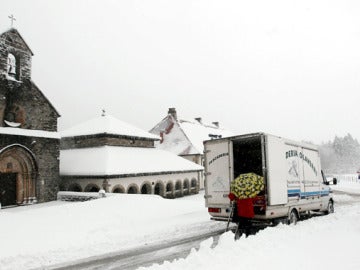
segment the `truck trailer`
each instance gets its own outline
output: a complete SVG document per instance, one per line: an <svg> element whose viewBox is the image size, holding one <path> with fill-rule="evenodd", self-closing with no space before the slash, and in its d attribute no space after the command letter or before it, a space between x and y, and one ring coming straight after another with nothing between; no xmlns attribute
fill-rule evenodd
<svg viewBox="0 0 360 270"><path fill-rule="evenodd" d="M205 189L205 202L212 219L238 223L238 228L247 228L257 226L270 226L285 221L289 223L295 223L301 217L310 213L310 211L326 213L334 213L334 204L332 192L321 168L319 151L316 146L306 143L301 143L264 133L254 133L204 141ZM248 199L253 215L249 217L242 217L240 212L235 209L240 206L229 196L231 192L230 187L236 177L242 181L240 176L255 175L263 181L262 189Z"/></svg>

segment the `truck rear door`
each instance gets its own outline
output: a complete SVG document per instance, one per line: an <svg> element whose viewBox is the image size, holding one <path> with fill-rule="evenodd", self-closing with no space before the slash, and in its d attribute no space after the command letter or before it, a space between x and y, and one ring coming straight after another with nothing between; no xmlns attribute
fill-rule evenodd
<svg viewBox="0 0 360 270"><path fill-rule="evenodd" d="M267 175L268 201L269 205L274 205L285 204L288 202L287 185L287 173L285 165L285 154L286 150L284 142L282 138L270 135L266 135L266 151Z"/></svg>
<svg viewBox="0 0 360 270"><path fill-rule="evenodd" d="M228 196L230 189L230 183L233 179L232 160L232 141L225 139L222 140L206 141L204 146L205 154L205 190L206 206L217 207L229 205L229 201Z"/></svg>

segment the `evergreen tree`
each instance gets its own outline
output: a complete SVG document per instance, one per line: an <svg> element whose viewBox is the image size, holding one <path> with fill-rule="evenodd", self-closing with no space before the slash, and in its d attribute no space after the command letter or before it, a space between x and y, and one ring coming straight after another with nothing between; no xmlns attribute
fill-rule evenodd
<svg viewBox="0 0 360 270"><path fill-rule="evenodd" d="M360 166L360 145L358 141L349 134L342 138L335 135L334 141L323 144L319 147L322 163L322 167L326 173L356 173Z"/></svg>

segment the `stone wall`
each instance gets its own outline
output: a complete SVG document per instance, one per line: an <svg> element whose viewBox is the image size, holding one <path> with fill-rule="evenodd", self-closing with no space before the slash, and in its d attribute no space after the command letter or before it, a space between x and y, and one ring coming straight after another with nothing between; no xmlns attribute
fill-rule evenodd
<svg viewBox="0 0 360 270"><path fill-rule="evenodd" d="M29 80L26 80L20 83L11 81L4 78L0 78L0 126L6 126L4 120L19 123L21 128L38 130L57 131L57 119L59 116L55 109L34 83Z"/></svg>
<svg viewBox="0 0 360 270"><path fill-rule="evenodd" d="M0 150L10 145L17 144L30 150L34 155L35 161L37 165L36 188L36 196L38 201L41 202L55 200L59 189L60 178L59 177L59 145L60 143L58 139L53 139L36 137L24 136L10 135L0 134Z"/></svg>
<svg viewBox="0 0 360 270"><path fill-rule="evenodd" d="M106 145L111 146L139 147L152 148L154 147L154 141L151 139L147 140L145 139L141 139L133 137L128 137L115 135L105 134L99 134L95 135L82 136L72 137L61 138L61 149L71 149L78 148L93 147L97 147Z"/></svg>
<svg viewBox="0 0 360 270"><path fill-rule="evenodd" d="M17 30L13 28L0 35L0 127L8 125L3 121L20 124L19 128L53 131L57 131L57 119L59 115L56 110L34 83L31 80L31 58L33 54ZM16 57L16 72L15 77L8 73L8 59L9 53Z"/></svg>
<svg viewBox="0 0 360 270"><path fill-rule="evenodd" d="M31 61L32 53L30 49L26 44L16 29L12 29L0 35L0 73L7 73L7 59L9 52L15 56L17 65L17 74L16 79L20 81L31 78Z"/></svg>

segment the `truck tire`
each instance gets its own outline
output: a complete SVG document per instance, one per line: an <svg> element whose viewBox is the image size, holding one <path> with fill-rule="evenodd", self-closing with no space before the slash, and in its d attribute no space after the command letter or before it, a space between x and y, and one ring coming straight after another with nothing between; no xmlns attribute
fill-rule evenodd
<svg viewBox="0 0 360 270"><path fill-rule="evenodd" d="M292 225L290 224L296 225L297 222L299 218L298 217L297 211L294 209L293 208L289 214L287 223L289 224L287 225Z"/></svg>
<svg viewBox="0 0 360 270"><path fill-rule="evenodd" d="M329 214L334 213L334 204L332 200L331 199L328 203L327 210L326 208L325 214Z"/></svg>

